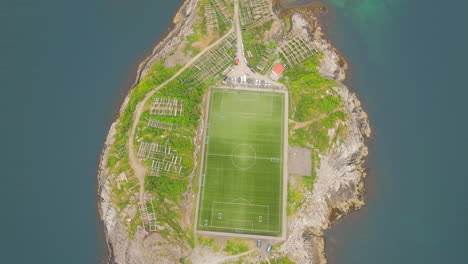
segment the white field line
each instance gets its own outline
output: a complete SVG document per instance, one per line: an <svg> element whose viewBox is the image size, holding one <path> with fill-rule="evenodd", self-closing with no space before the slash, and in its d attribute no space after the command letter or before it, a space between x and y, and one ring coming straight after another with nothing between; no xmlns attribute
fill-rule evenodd
<svg viewBox="0 0 468 264"><path fill-rule="evenodd" d="M262 232L275 234L280 232L280 230L274 230L256 229L242 228L243 230L248 231ZM227 227L219 226L214 226L209 225L205 226L201 226L205 228L219 229L223 229L234 230L238 228ZM213 232L207 230L204 232ZM229 234L225 234L228 236L229 236Z"/></svg>
<svg viewBox="0 0 468 264"><path fill-rule="evenodd" d="M281 93L285 94L287 91L281 88L276 89L268 88L262 88L250 86L246 86L242 87L242 86L233 87L226 85L217 85L217 86L213 88L220 89L224 89L232 91L240 91L238 90L246 91L255 92L253 91L262 92L277 93Z"/></svg>
<svg viewBox="0 0 468 264"><path fill-rule="evenodd" d="M239 89L225 88L213 87L213 90L223 90L221 91L212 91L213 93L217 93L230 94L239 95L240 90L241 91L245 91L241 93L244 95L255 95L263 97L282 97L284 93L284 91L273 91L261 90L255 91L248 89ZM278 93L276 94L261 94L263 93ZM234 92L237 91L239 92Z"/></svg>
<svg viewBox="0 0 468 264"><path fill-rule="evenodd" d="M268 206L268 210L267 213L268 211L267 222L267 231L269 231L269 222L270 216L269 212L269 208ZM277 230L276 232L278 232Z"/></svg>
<svg viewBox="0 0 468 264"><path fill-rule="evenodd" d="M211 94L211 88L208 92L210 93L207 99L207 113L205 117L205 127L203 132L202 153L202 161L200 165L200 174L205 175L204 179L203 186L201 186L201 178L199 183L200 189L198 193L197 201L196 214L194 226L195 231L197 226L197 221L201 227L201 222L202 218L199 210L203 209L204 194L204 190L206 183L206 178L207 162L206 153L208 153L208 147L205 143L209 128L211 120L211 114L212 102L211 102L213 94Z"/></svg>
<svg viewBox="0 0 468 264"><path fill-rule="evenodd" d="M284 130L284 126L287 126L287 122L286 124L282 124L284 125L280 127L281 131L281 137L283 141L285 140ZM278 215L281 216L283 215L281 209L282 211L283 205L282 207L282 202L279 202L278 205ZM284 179L280 179L282 178L280 177L279 192L277 193L281 194L282 192L283 183ZM281 102L282 110L281 112L284 116L284 110L285 112L284 105L284 98ZM282 145L283 155L285 155L286 151L285 149L284 142L283 143ZM281 165L280 176L281 176L281 171L282 169L284 174L284 162L282 162ZM282 224L284 220L285 222L286 220L287 219L282 219ZM286 193L283 193L283 197L285 194ZM283 158L286 159L286 157ZM285 230L282 231L285 232Z"/></svg>
<svg viewBox="0 0 468 264"><path fill-rule="evenodd" d="M212 91L212 93L221 93L221 112L224 113L242 114L244 115L265 116L271 116L273 115L273 111L274 105L272 99L270 102L270 110L269 114L263 114L247 112L230 112L224 111L224 95L227 94L232 94L236 95L239 93L233 92L226 92L224 88L221 92L217 91ZM259 92L256 92L252 93L243 93L253 95L265 97L280 97L283 95L271 95L265 94L267 95L262 95L261 96ZM256 102L260 100L254 99L240 99L240 101Z"/></svg>
<svg viewBox="0 0 468 264"><path fill-rule="evenodd" d="M262 159L269 160L273 159L277 159L281 161L281 159L280 158L270 157L259 157L245 156L235 155L219 154L208 154L208 156L216 156L233 157L245 158Z"/></svg>
<svg viewBox="0 0 468 264"><path fill-rule="evenodd" d="M268 114L259 114L255 113L243 112L230 112L222 111L222 113L233 114L247 115L254 116L272 116L272 113Z"/></svg>
<svg viewBox="0 0 468 264"><path fill-rule="evenodd" d="M267 228L266 230L262 229L254 229L253 226L253 221L251 220L237 220L235 221L239 221L252 222L252 229L242 228L244 230L262 232L268 232L275 233L280 232L280 229L276 230L269 230L269 222L270 216L269 211L270 207L269 205L265 205L251 204L243 203L223 202L213 201L212 204L211 216L211 220L210 225L204 226L206 225L199 224L200 227L203 227L223 229L235 230L237 228L233 227L229 227L229 223L227 226L213 225L212 226L214 213L215 203L224 204L236 205L249 206L266 207L267 209ZM233 220L235 219L226 219L229 220ZM247 200L244 198L239 198L242 199Z"/></svg>
<svg viewBox="0 0 468 264"><path fill-rule="evenodd" d="M223 202L213 201L211 211L211 224L213 223L214 211L215 203L236 204L249 206L253 206L266 207L268 216L267 217L267 229L242 229L246 231L263 232L274 234L280 233L283 228L278 228L278 230L270 230L269 227L270 214L269 212L270 206L264 205ZM202 218L200 214L198 224L199 227L216 229L222 229L235 230L236 228L209 225L205 226L202 223ZM255 158L268 160L273 158L260 157L240 156L235 155L213 154L208 153L208 149L205 150L205 155L232 157L238 157ZM235 92L225 92L213 91L218 88L212 88L210 98L212 102L214 93L227 93L238 94ZM211 101L209 108L209 113L207 116L208 122L211 126L212 115L211 115L212 105ZM200 192L201 196L200 203L201 203L200 207L203 208L203 203L204 199L203 188ZM284 123L281 127L281 137L285 139L285 130ZM263 95L261 96L282 97L286 97L284 92L280 95ZM286 116L284 112L284 98L281 103L283 118ZM230 113L236 113L255 116L260 114L245 113L235 112L227 112ZM215 231L203 231L201 230L197 232L200 232L209 234L210 232L215 233L220 233ZM281 158L274 158L280 160L284 172L284 160ZM283 180L280 183L280 194L284 186ZM273 99L271 102L271 112L273 112L274 106ZM283 213L282 222L284 227L286 219ZM257 235L242 234L247 237L251 236L254 237L260 237ZM205 177L207 176L206 174L207 166L205 166L203 171L205 172ZM227 236L233 236L233 233L226 233ZM279 215L281 215L281 202L279 206L280 210ZM258 92L253 92L250 94L258 95ZM205 129L206 135L208 135L208 128ZM284 153L284 143L284 139L283 141L282 148ZM222 104L224 104L224 96L222 96ZM285 229L283 235L281 239L284 239ZM283 200L286 193L283 192ZM205 158L205 165L207 164L207 160ZM285 204L283 201L283 208L285 208ZM247 219L242 221L248 221ZM284 213L286 211L283 209Z"/></svg>
<svg viewBox="0 0 468 264"><path fill-rule="evenodd" d="M269 205L264 205L252 204L240 203L224 202L213 201L212 203L214 204L215 203L223 204L238 205L253 206L263 207L267 207L268 209ZM241 198L244 199L246 198Z"/></svg>
<svg viewBox="0 0 468 264"><path fill-rule="evenodd" d="M253 221L251 220L243 220L231 219L227 219L227 223L229 227L229 221L234 221L243 222L250 223L251 225L251 230L255 229L253 227ZM238 228L232 227L235 229L240 229L245 230L245 228Z"/></svg>

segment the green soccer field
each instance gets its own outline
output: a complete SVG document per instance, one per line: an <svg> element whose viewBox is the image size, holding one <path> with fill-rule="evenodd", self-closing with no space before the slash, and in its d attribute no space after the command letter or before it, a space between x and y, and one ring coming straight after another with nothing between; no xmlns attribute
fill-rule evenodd
<svg viewBox="0 0 468 264"><path fill-rule="evenodd" d="M283 160L284 146L283 142L284 122L284 94L275 92L263 92L214 88L211 92L209 118L205 143L204 163L202 171L198 219L198 230L277 236L281 235L282 216L283 176Z"/></svg>

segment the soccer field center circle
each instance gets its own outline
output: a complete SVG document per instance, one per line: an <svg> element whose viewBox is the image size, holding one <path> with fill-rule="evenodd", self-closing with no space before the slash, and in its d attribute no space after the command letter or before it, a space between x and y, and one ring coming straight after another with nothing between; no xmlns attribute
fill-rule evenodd
<svg viewBox="0 0 468 264"><path fill-rule="evenodd" d="M235 167L241 170L247 170L251 168L255 165L256 161L256 152L254 148L250 145L248 144L239 144L232 150L231 157L232 162Z"/></svg>

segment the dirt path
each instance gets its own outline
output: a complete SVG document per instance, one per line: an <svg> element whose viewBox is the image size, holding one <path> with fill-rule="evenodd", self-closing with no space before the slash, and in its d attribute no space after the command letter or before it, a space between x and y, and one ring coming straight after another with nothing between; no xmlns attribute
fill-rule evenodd
<svg viewBox="0 0 468 264"><path fill-rule="evenodd" d="M133 121L129 137L128 148L130 164L135 174L139 181L140 188L139 189L139 194L140 202L144 201L144 185L145 177L147 170L139 161L135 153L134 141L136 128L142 114L147 101L160 89L179 76L179 75L193 64L202 56L214 47L221 43L226 37L234 31L234 28L231 28L225 35L203 50L199 54L194 57L183 67L175 74L170 78L158 86L148 93L146 95L142 101L138 104L135 110L134 115Z"/></svg>
<svg viewBox="0 0 468 264"><path fill-rule="evenodd" d="M291 129L294 130L295 130L303 128L311 124L312 123L324 118L335 112L343 110L344 109L338 108L332 111L327 113L328 114L322 114L318 117L314 119L308 121L302 122L297 122L293 120L289 120L289 123L292 123L296 125Z"/></svg>

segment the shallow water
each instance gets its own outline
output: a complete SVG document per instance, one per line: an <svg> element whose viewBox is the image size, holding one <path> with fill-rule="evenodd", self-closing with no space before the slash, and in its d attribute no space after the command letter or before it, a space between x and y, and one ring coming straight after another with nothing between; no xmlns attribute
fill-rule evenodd
<svg viewBox="0 0 468 264"><path fill-rule="evenodd" d="M78 1L46 0L42 1L22 0L0 1L0 70L2 137L0 199L2 210L0 221L2 230L0 240L1 263L71 263L83 264L98 263L103 260L102 229L99 225L96 204L96 173L99 156L110 124L115 119L117 110L134 79L137 64L147 54L166 31L181 1L143 0L130 1L120 0L86 0Z"/></svg>
<svg viewBox="0 0 468 264"><path fill-rule="evenodd" d="M467 59L468 33L464 28L468 23L467 13L468 1L447 1L442 4L434 1L326 0L330 12L322 16L328 38L338 47L351 66L347 82L350 88L358 94L370 119L373 129L373 137L370 141L370 155L366 165L369 169L369 175L366 181L368 192L366 196L367 207L348 216L327 233L327 253L332 263L372 264L377 263L465 263L468 256L466 249L468 233L468 210L466 194L468 180L464 166L468 157L468 138L467 111L464 104L468 94L464 71ZM304 3L311 1L294 1Z"/></svg>

